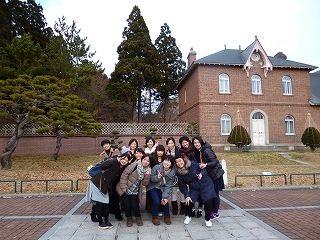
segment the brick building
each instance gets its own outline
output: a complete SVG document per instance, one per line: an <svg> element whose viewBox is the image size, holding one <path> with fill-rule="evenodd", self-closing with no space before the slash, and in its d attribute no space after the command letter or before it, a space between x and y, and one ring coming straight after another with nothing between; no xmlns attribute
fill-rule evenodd
<svg viewBox="0 0 320 240"><path fill-rule="evenodd" d="M227 139L232 127L239 124L245 127L251 136L252 141L251 146L288 146L292 149L298 146L302 146L301 137L306 127L308 113L310 113L314 123L320 127L320 84L313 84L319 87L311 92L310 72L317 67L288 60L285 54L280 52L273 57L267 55L256 36L254 42L245 49L225 49L200 59L196 61L196 52L191 48L188 58L188 70L177 86L179 93L179 122L194 121L198 122L201 136L207 141L216 146L226 147L230 146ZM320 83L319 77L314 82Z"/></svg>

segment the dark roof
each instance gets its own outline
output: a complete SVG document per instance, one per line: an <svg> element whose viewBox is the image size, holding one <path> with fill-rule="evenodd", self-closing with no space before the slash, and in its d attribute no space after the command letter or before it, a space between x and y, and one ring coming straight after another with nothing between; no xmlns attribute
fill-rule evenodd
<svg viewBox="0 0 320 240"><path fill-rule="evenodd" d="M216 53L210 55L194 61L194 63L205 64L212 64L235 65L244 65L248 58L252 48L252 44L244 50L230 49L225 49ZM269 59L274 67L283 67L300 68L313 69L317 68L317 67L310 65L293 61L287 60L280 58L268 56Z"/></svg>
<svg viewBox="0 0 320 240"><path fill-rule="evenodd" d="M240 66L245 65L256 43L258 43L262 49L263 52L265 53L262 46L256 37L255 41L251 44L244 50L238 49L225 49L194 61L191 65L187 70L185 74L179 82L176 87L178 90L190 73L191 74L197 67L197 65L230 65L236 66L236 65ZM308 69L313 70L318 67L306 64L288 60L285 59L286 57L282 52L276 53L276 57L267 56L269 60L274 68L280 67L287 68Z"/></svg>
<svg viewBox="0 0 320 240"><path fill-rule="evenodd" d="M310 103L313 105L320 105L320 69L319 71L312 73L310 73L310 78L311 96Z"/></svg>

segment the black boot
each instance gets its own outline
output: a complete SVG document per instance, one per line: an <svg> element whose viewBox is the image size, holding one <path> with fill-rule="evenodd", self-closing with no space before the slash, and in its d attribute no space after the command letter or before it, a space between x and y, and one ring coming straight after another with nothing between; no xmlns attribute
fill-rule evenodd
<svg viewBox="0 0 320 240"><path fill-rule="evenodd" d="M171 201L172 209L172 213L173 215L177 215L178 213L178 205L177 201Z"/></svg>
<svg viewBox="0 0 320 240"><path fill-rule="evenodd" d="M180 215L185 215L185 203L181 202L180 203Z"/></svg>
<svg viewBox="0 0 320 240"><path fill-rule="evenodd" d="M93 222L99 222L96 214L96 207L93 203L92 208L92 212L90 214L92 223Z"/></svg>

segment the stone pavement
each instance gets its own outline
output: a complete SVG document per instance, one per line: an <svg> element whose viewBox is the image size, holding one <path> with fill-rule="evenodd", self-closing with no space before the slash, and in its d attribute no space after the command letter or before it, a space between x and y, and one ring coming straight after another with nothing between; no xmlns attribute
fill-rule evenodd
<svg viewBox="0 0 320 240"><path fill-rule="evenodd" d="M98 224L91 222L89 214L92 206L84 202L84 194L71 193L55 195L51 194L41 195L30 195L22 194L0 195L0 239L78 239L82 240L89 239L142 240L165 239L243 239L320 239L320 187L313 186L311 187L266 188L252 189L225 189L221 194L220 218L212 221L214 225L210 228L205 227L204 218L193 218L189 225L183 225L184 216L171 216L173 225L165 225L162 220L159 226L152 225L150 214L143 212L142 217L144 225L139 227L135 224L131 227L126 227L125 220L119 222L111 215L110 220L114 227L106 230L98 229Z"/></svg>

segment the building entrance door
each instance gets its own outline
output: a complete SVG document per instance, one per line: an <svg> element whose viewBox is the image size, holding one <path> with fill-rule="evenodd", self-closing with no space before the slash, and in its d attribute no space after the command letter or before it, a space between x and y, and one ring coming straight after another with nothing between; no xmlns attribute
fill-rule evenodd
<svg viewBox="0 0 320 240"><path fill-rule="evenodd" d="M255 113L252 118L252 134L253 138L252 141L253 145L257 146L258 145L265 145L265 120L263 114L259 113Z"/></svg>

